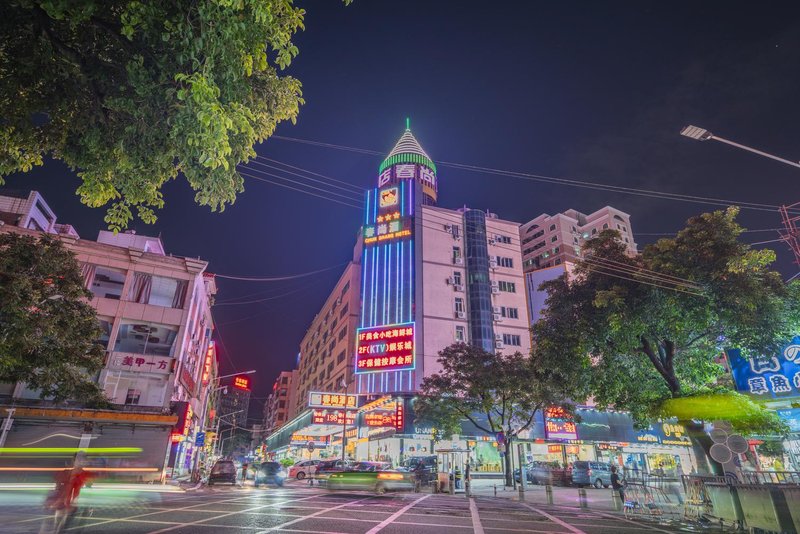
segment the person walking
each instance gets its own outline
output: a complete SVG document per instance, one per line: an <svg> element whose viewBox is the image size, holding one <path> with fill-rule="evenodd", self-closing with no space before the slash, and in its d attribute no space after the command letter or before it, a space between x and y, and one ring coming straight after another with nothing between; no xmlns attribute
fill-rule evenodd
<svg viewBox="0 0 800 534"><path fill-rule="evenodd" d="M618 492L622 506L624 507L625 501L625 496L624 485L618 474L616 466L611 466L611 475L610 479L613 490Z"/></svg>

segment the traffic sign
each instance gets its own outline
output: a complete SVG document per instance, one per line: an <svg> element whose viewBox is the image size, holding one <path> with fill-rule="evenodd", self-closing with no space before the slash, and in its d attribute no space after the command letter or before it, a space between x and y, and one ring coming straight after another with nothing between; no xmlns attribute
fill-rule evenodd
<svg viewBox="0 0 800 534"><path fill-rule="evenodd" d="M200 431L202 432L197 432L195 438L195 446L199 447L204 446L205 442L205 432Z"/></svg>
<svg viewBox="0 0 800 534"><path fill-rule="evenodd" d="M307 449L309 452L313 452L315 449L315 443L312 441L308 441L307 445Z"/></svg>

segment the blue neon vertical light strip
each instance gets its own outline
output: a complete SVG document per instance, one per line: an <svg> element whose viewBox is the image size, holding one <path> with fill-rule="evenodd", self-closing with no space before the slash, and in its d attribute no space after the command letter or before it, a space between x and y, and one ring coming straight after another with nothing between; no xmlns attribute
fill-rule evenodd
<svg viewBox="0 0 800 534"><path fill-rule="evenodd" d="M375 294L377 279L376 281L377 276L376 272L377 268L376 261L376 256L377 250L374 246L372 249L371 282L371 296L370 305L369 322L369 326L374 326L375 322L375 315L376 305L375 307L376 294Z"/></svg>
<svg viewBox="0 0 800 534"><path fill-rule="evenodd" d="M366 205L365 214L364 225L369 224L370 202L370 197L372 193L372 191L367 191L366 194Z"/></svg>
<svg viewBox="0 0 800 534"><path fill-rule="evenodd" d="M399 268L400 264L400 247L401 243L397 242L395 245L395 283L396 293L394 322L397 323L401 322L401 308L400 304L402 301L402 275Z"/></svg>
<svg viewBox="0 0 800 534"><path fill-rule="evenodd" d="M365 317L365 313L367 305L367 290L366 279L367 281L368 254L366 250L362 252L362 275L361 294L362 298L360 327L366 326L364 322Z"/></svg>
<svg viewBox="0 0 800 534"><path fill-rule="evenodd" d="M392 248L391 244L386 244L387 258L388 258L385 267L387 275L387 292L385 300L386 317L385 324L391 324L392 321L390 305L392 301L392 284L393 280L391 266L392 268Z"/></svg>

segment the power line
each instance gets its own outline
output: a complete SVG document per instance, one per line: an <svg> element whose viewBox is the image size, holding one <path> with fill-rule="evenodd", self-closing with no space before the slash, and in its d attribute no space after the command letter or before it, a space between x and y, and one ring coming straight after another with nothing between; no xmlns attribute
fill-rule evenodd
<svg viewBox="0 0 800 534"><path fill-rule="evenodd" d="M337 179L312 171L305 169L292 165L270 158L263 156L257 155L255 159L262 159L268 161L310 174L316 176L340 183L347 186L351 187L355 189L359 192L363 192L367 189L342 180Z"/></svg>
<svg viewBox="0 0 800 534"><path fill-rule="evenodd" d="M359 206L355 205L320 195L315 193L300 189L284 184L263 178L250 175L240 170L239 172L244 176L249 178L268 183L282 187L326 200L334 202L353 208L360 210L363 209Z"/></svg>
<svg viewBox="0 0 800 534"><path fill-rule="evenodd" d="M247 168L250 173L254 173L260 176L267 176L275 178L299 185L308 188L324 192L325 193L343 198L350 201L359 202L362 200L354 197L354 192L347 195L319 187L305 182L301 182L296 180L257 169Z"/></svg>
<svg viewBox="0 0 800 534"><path fill-rule="evenodd" d="M355 191L328 181L323 180L302 174L273 165L268 164L257 161L250 161L251 164L256 165L273 170L274 171L281 172L302 178L314 182L323 184L329 187L335 188L344 191L350 195L359 199L360 201L360 195ZM249 170L253 171L257 171L259 170L248 167Z"/></svg>
<svg viewBox="0 0 800 534"><path fill-rule="evenodd" d="M269 277L248 277L216 274L215 276L227 279L246 281L252 281L267 282L289 280L301 278L309 276L337 268L347 264L349 262L345 262L333 266L313 271L293 275Z"/></svg>
<svg viewBox="0 0 800 534"><path fill-rule="evenodd" d="M643 232L636 232L635 235L639 236L643 235L648 236L675 236L680 230L673 232L657 232L653 233ZM783 228L768 228L766 229L746 229L741 232L744 233L765 232L774 231L779 231Z"/></svg>
<svg viewBox="0 0 800 534"><path fill-rule="evenodd" d="M752 243L749 243L750 246L760 245L778 242L781 242L786 241L782 238L778 238L778 239L769 240Z"/></svg>
<svg viewBox="0 0 800 534"><path fill-rule="evenodd" d="M625 268L652 274L665 278L673 279L671 281L693 286L699 289L700 287L695 281L688 279L653 270L638 266L631 266L628 264L607 258L602 258L595 256L591 256L589 257L596 261L601 261L613 265L619 266Z"/></svg>
<svg viewBox="0 0 800 534"><path fill-rule="evenodd" d="M655 275L645 273L640 271L624 269L600 262L595 261L594 259L584 258L583 262L595 268L602 268L620 274L644 278L649 282L653 282L665 285L669 285L673 288L684 290L701 290L699 286L680 283L672 281L668 279L659 277Z"/></svg>
<svg viewBox="0 0 800 534"><path fill-rule="evenodd" d="M589 271L629 281L653 286L659 288L692 295L697 296L705 297L705 295L673 287L664 286L654 283L642 280L639 280L603 271L597 267L590 267Z"/></svg>
<svg viewBox="0 0 800 534"><path fill-rule="evenodd" d="M687 202L727 206L736 205L744 209L748 209L764 211L777 211L780 206L774 205L705 197L700 196L666 192L578 180L568 179L530 173L526 173L452 162L440 161L438 165L458 169L517 178L606 191ZM381 152L370 150L285 136L273 136L273 138L293 142L334 149L379 156L383 155Z"/></svg>

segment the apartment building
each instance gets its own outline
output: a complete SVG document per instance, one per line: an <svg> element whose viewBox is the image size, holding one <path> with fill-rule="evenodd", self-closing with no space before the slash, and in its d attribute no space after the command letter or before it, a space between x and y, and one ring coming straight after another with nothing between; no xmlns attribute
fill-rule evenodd
<svg viewBox="0 0 800 534"><path fill-rule="evenodd" d="M595 237L604 230L610 229L619 232L621 241L625 244L631 254L635 254L637 250L630 221L630 215L610 206L606 206L588 215L572 209L554 215L542 214L530 221L521 225L519 234L521 242L524 272L530 272L536 270L560 265L566 262L574 262L581 257L581 249L586 241Z"/></svg>

